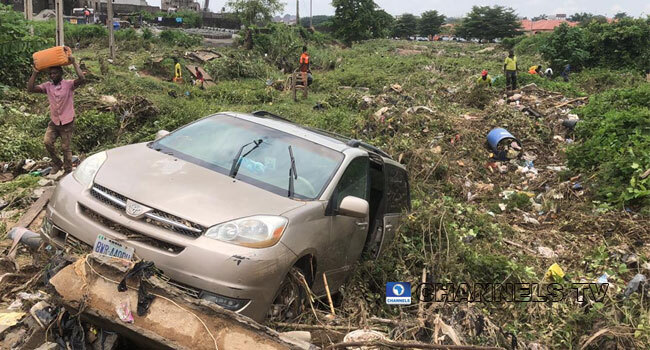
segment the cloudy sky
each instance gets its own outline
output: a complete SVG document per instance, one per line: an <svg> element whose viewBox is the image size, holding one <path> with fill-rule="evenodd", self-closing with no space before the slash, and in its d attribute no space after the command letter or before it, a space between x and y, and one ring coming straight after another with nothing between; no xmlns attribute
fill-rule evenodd
<svg viewBox="0 0 650 350"><path fill-rule="evenodd" d="M450 17L458 17L467 13L473 5L500 5L514 8L520 16L534 17L540 14L551 14L564 13L570 15L577 12L587 12L606 15L611 17L618 12L625 12L633 16L643 16L650 15L650 0L615 0L611 1L599 0L537 0L517 1L513 0L495 1L473 0L457 0L453 1L443 0L374 0L377 4L388 12L394 15L405 13L421 14L421 12L434 9ZM313 10L314 15L324 14L331 15L335 12L331 5L331 0L312 0ZM228 0L210 0L210 8L217 13ZM310 0L300 0L301 16L309 16L309 8ZM285 13L295 13L295 0L283 0L288 4L285 8ZM154 6L160 6L160 0L148 0L148 3ZM203 5L204 0L196 0Z"/></svg>

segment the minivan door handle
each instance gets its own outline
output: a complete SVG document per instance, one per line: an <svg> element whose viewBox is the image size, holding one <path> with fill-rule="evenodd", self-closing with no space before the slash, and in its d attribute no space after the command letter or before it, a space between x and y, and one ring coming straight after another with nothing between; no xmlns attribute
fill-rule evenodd
<svg viewBox="0 0 650 350"><path fill-rule="evenodd" d="M368 222L357 222L356 225L361 228L366 228L368 226Z"/></svg>

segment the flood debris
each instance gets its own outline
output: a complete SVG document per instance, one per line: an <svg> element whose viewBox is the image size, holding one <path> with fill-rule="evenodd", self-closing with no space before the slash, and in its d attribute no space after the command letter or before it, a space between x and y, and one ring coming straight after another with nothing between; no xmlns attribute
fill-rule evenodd
<svg viewBox="0 0 650 350"><path fill-rule="evenodd" d="M510 132L503 128L494 128L487 134L487 141L493 152L492 157L497 160L505 160L518 158L521 153L522 149L520 141L513 136Z"/></svg>

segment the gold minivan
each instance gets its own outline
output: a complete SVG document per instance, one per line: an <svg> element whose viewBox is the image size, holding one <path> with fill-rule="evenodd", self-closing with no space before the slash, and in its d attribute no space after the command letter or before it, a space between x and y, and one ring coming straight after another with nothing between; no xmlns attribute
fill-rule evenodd
<svg viewBox="0 0 650 350"><path fill-rule="evenodd" d="M67 240L83 241L97 251L128 258L135 257L153 262L175 284L192 296L212 301L223 307L261 321L268 316L286 318L295 315L296 293L289 283L296 272L302 274L314 293L320 295L325 293L323 278L325 273L330 290L336 290L343 282L363 252L375 259L392 241L401 217L411 208L408 175L404 167L376 147L337 135L297 125L281 117L262 111L250 114L223 112L198 120L170 133L160 130L155 141L125 146L97 153L84 160L74 172L61 180L48 206L42 234L55 245L64 246Z"/></svg>

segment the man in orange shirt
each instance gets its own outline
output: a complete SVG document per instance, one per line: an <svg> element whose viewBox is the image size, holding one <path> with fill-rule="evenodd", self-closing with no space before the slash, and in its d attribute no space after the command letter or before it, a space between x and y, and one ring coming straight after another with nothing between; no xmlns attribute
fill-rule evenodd
<svg viewBox="0 0 650 350"><path fill-rule="evenodd" d="M307 51L307 47L303 45L303 51L300 57L299 64L300 62L300 68L299 68L302 73L307 75L307 82L308 86L311 85L311 84L313 80L310 69L310 57Z"/></svg>

